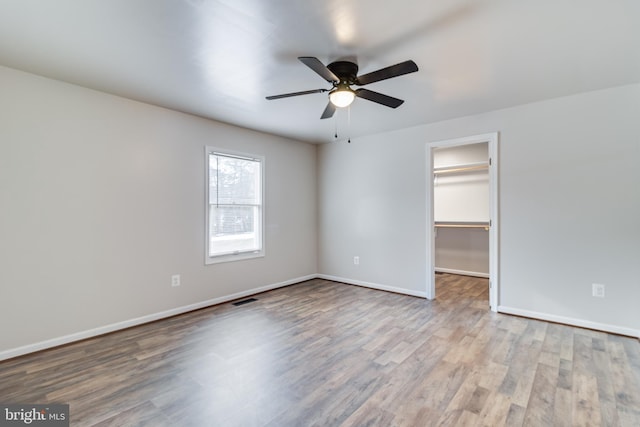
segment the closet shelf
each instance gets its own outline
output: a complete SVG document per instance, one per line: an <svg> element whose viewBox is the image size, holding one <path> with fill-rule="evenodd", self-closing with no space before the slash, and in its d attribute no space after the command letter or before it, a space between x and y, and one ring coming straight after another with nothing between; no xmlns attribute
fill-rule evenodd
<svg viewBox="0 0 640 427"><path fill-rule="evenodd" d="M482 228L488 231L490 226L490 222L474 222L452 221L436 221L433 225L437 228Z"/></svg>
<svg viewBox="0 0 640 427"><path fill-rule="evenodd" d="M433 170L434 175L444 174L451 173L455 173L471 171L488 169L488 162L480 162L482 163L477 163L463 164L451 166L437 168Z"/></svg>

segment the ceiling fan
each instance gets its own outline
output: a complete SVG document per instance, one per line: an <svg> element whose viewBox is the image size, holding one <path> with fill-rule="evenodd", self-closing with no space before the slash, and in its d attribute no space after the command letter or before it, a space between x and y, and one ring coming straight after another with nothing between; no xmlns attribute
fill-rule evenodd
<svg viewBox="0 0 640 427"><path fill-rule="evenodd" d="M329 101L320 119L329 118L333 116L337 108L348 107L357 97L381 104L391 108L396 108L402 104L403 100L362 88L352 90L351 85L361 86L387 79L418 71L417 65L411 60L377 70L357 77L358 65L349 61L336 61L325 66L321 61L314 57L297 57L300 61L306 65L332 85L333 89L317 89L283 94L265 97L267 100L271 100L316 93L329 92Z"/></svg>

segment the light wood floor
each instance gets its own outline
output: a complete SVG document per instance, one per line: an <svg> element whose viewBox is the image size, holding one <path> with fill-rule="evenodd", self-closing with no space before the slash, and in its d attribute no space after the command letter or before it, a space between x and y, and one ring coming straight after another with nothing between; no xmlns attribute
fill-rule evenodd
<svg viewBox="0 0 640 427"><path fill-rule="evenodd" d="M257 295L258 301L238 307L226 304L0 363L0 403L70 403L72 426L384 426L475 425L498 426L640 426L640 343L636 339L489 312L487 280L443 274L437 276L438 300L431 301L321 280L313 280Z"/></svg>

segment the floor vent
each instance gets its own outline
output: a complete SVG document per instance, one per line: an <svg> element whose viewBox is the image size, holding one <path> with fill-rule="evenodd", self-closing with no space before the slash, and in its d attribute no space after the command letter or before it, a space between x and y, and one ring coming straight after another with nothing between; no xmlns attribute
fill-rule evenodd
<svg viewBox="0 0 640 427"><path fill-rule="evenodd" d="M247 299L239 301L232 303L235 306L239 306L253 302L258 300L255 298L250 298L248 299Z"/></svg>

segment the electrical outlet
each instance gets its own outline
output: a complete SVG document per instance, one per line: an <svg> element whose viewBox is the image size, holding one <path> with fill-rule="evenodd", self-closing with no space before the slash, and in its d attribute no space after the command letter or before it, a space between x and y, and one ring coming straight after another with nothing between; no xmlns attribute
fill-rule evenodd
<svg viewBox="0 0 640 427"><path fill-rule="evenodd" d="M354 256L353 261L354 265L359 265L359 256Z"/></svg>
<svg viewBox="0 0 640 427"><path fill-rule="evenodd" d="M173 287L177 287L181 285L181 279L179 274L177 274L171 276L171 286Z"/></svg>
<svg viewBox="0 0 640 427"><path fill-rule="evenodd" d="M604 298L605 296L605 285L603 284L598 284L594 283L593 285L592 283L592 296L595 297Z"/></svg>

